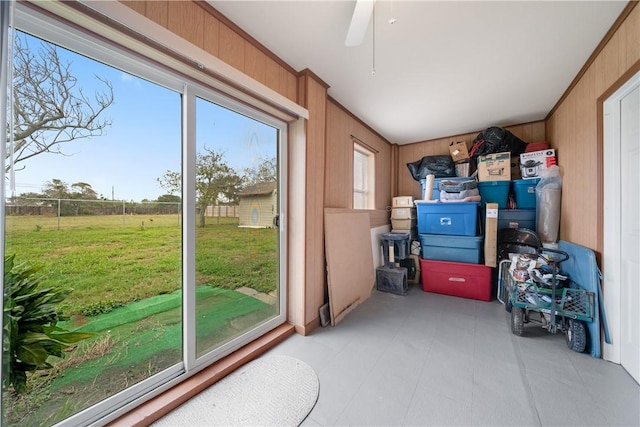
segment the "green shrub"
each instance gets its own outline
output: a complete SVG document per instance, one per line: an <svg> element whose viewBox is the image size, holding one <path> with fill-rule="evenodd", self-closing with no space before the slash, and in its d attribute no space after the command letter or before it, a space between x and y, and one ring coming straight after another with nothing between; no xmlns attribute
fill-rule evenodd
<svg viewBox="0 0 640 427"><path fill-rule="evenodd" d="M95 316L101 314L105 314L111 312L113 309L124 306L125 304L121 302L110 300L105 301L101 301L88 305L90 306L85 307L80 310L81 314L85 316Z"/></svg>
<svg viewBox="0 0 640 427"><path fill-rule="evenodd" d="M59 320L64 320L57 311L56 305L65 299L72 290L50 287L41 287L44 277L37 275L40 268L24 264L15 265L14 261L15 255L4 257L4 300L3 361L3 386L5 390L11 385L17 393L24 393L26 389L27 372L53 368L46 360L51 356L64 357L63 350L74 343L92 336L92 334L69 332L56 326Z"/></svg>

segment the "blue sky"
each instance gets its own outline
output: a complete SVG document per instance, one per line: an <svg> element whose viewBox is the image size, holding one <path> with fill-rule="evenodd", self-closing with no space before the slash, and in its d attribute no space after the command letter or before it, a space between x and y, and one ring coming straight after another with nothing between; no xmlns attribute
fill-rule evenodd
<svg viewBox="0 0 640 427"><path fill-rule="evenodd" d="M181 98L180 94L155 84L73 53L59 48L61 59L71 62L71 71L87 95L103 88L95 75L109 80L113 86L115 102L103 113L113 122L102 136L77 140L60 145L66 156L44 152L17 165L25 169L15 171L15 193L40 192L45 182L55 178L70 184L77 182L88 182L98 194L111 200L112 194L116 200L152 200L166 193L155 180L168 170L181 171ZM276 129L203 100L197 102L197 147L205 146L224 152L227 164L240 172L263 159L276 157ZM30 48L39 47L39 42L29 37ZM12 195L9 187L7 194Z"/></svg>

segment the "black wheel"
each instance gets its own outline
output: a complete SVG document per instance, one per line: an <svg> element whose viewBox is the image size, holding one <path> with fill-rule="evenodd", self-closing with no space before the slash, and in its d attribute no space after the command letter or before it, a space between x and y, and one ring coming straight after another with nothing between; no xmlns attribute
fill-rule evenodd
<svg viewBox="0 0 640 427"><path fill-rule="evenodd" d="M586 347L587 336L586 329L584 322L577 320L569 319L568 326L566 333L566 340L567 344L570 349L579 353L583 353Z"/></svg>
<svg viewBox="0 0 640 427"><path fill-rule="evenodd" d="M511 314L511 325L512 333L519 336L523 335L524 325L524 312L522 308L518 307L512 307Z"/></svg>

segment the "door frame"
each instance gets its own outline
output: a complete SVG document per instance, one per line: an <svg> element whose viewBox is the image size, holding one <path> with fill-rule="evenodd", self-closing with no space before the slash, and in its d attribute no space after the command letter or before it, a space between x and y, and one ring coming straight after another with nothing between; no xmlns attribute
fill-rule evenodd
<svg viewBox="0 0 640 427"><path fill-rule="evenodd" d="M620 246L621 234L619 208L621 201L621 194L620 190L621 176L614 171L619 171L621 162L620 143L620 113L619 104L620 100L640 84L640 60L613 84L598 100L598 118L602 125L599 133L601 137L600 150L603 168L602 203L602 220L603 249L602 253L603 281L603 297L611 340L611 344L604 342L603 347L603 359L620 364L621 360L621 285ZM614 209L605 209L605 206L617 207Z"/></svg>

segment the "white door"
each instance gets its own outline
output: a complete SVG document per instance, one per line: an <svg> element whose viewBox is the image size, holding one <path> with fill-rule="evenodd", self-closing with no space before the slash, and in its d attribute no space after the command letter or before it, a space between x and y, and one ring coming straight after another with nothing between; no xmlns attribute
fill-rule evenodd
<svg viewBox="0 0 640 427"><path fill-rule="evenodd" d="M640 169L640 96L640 73L637 73L611 96L604 104L604 237L604 299L613 343L604 347L604 358L622 365L636 381L640 382Z"/></svg>
<svg viewBox="0 0 640 427"><path fill-rule="evenodd" d="M640 382L640 230L640 222L639 218L640 204L640 83L632 91L624 96L620 101L621 182L621 203L620 207L621 219L620 253L621 305L621 363L637 382Z"/></svg>

